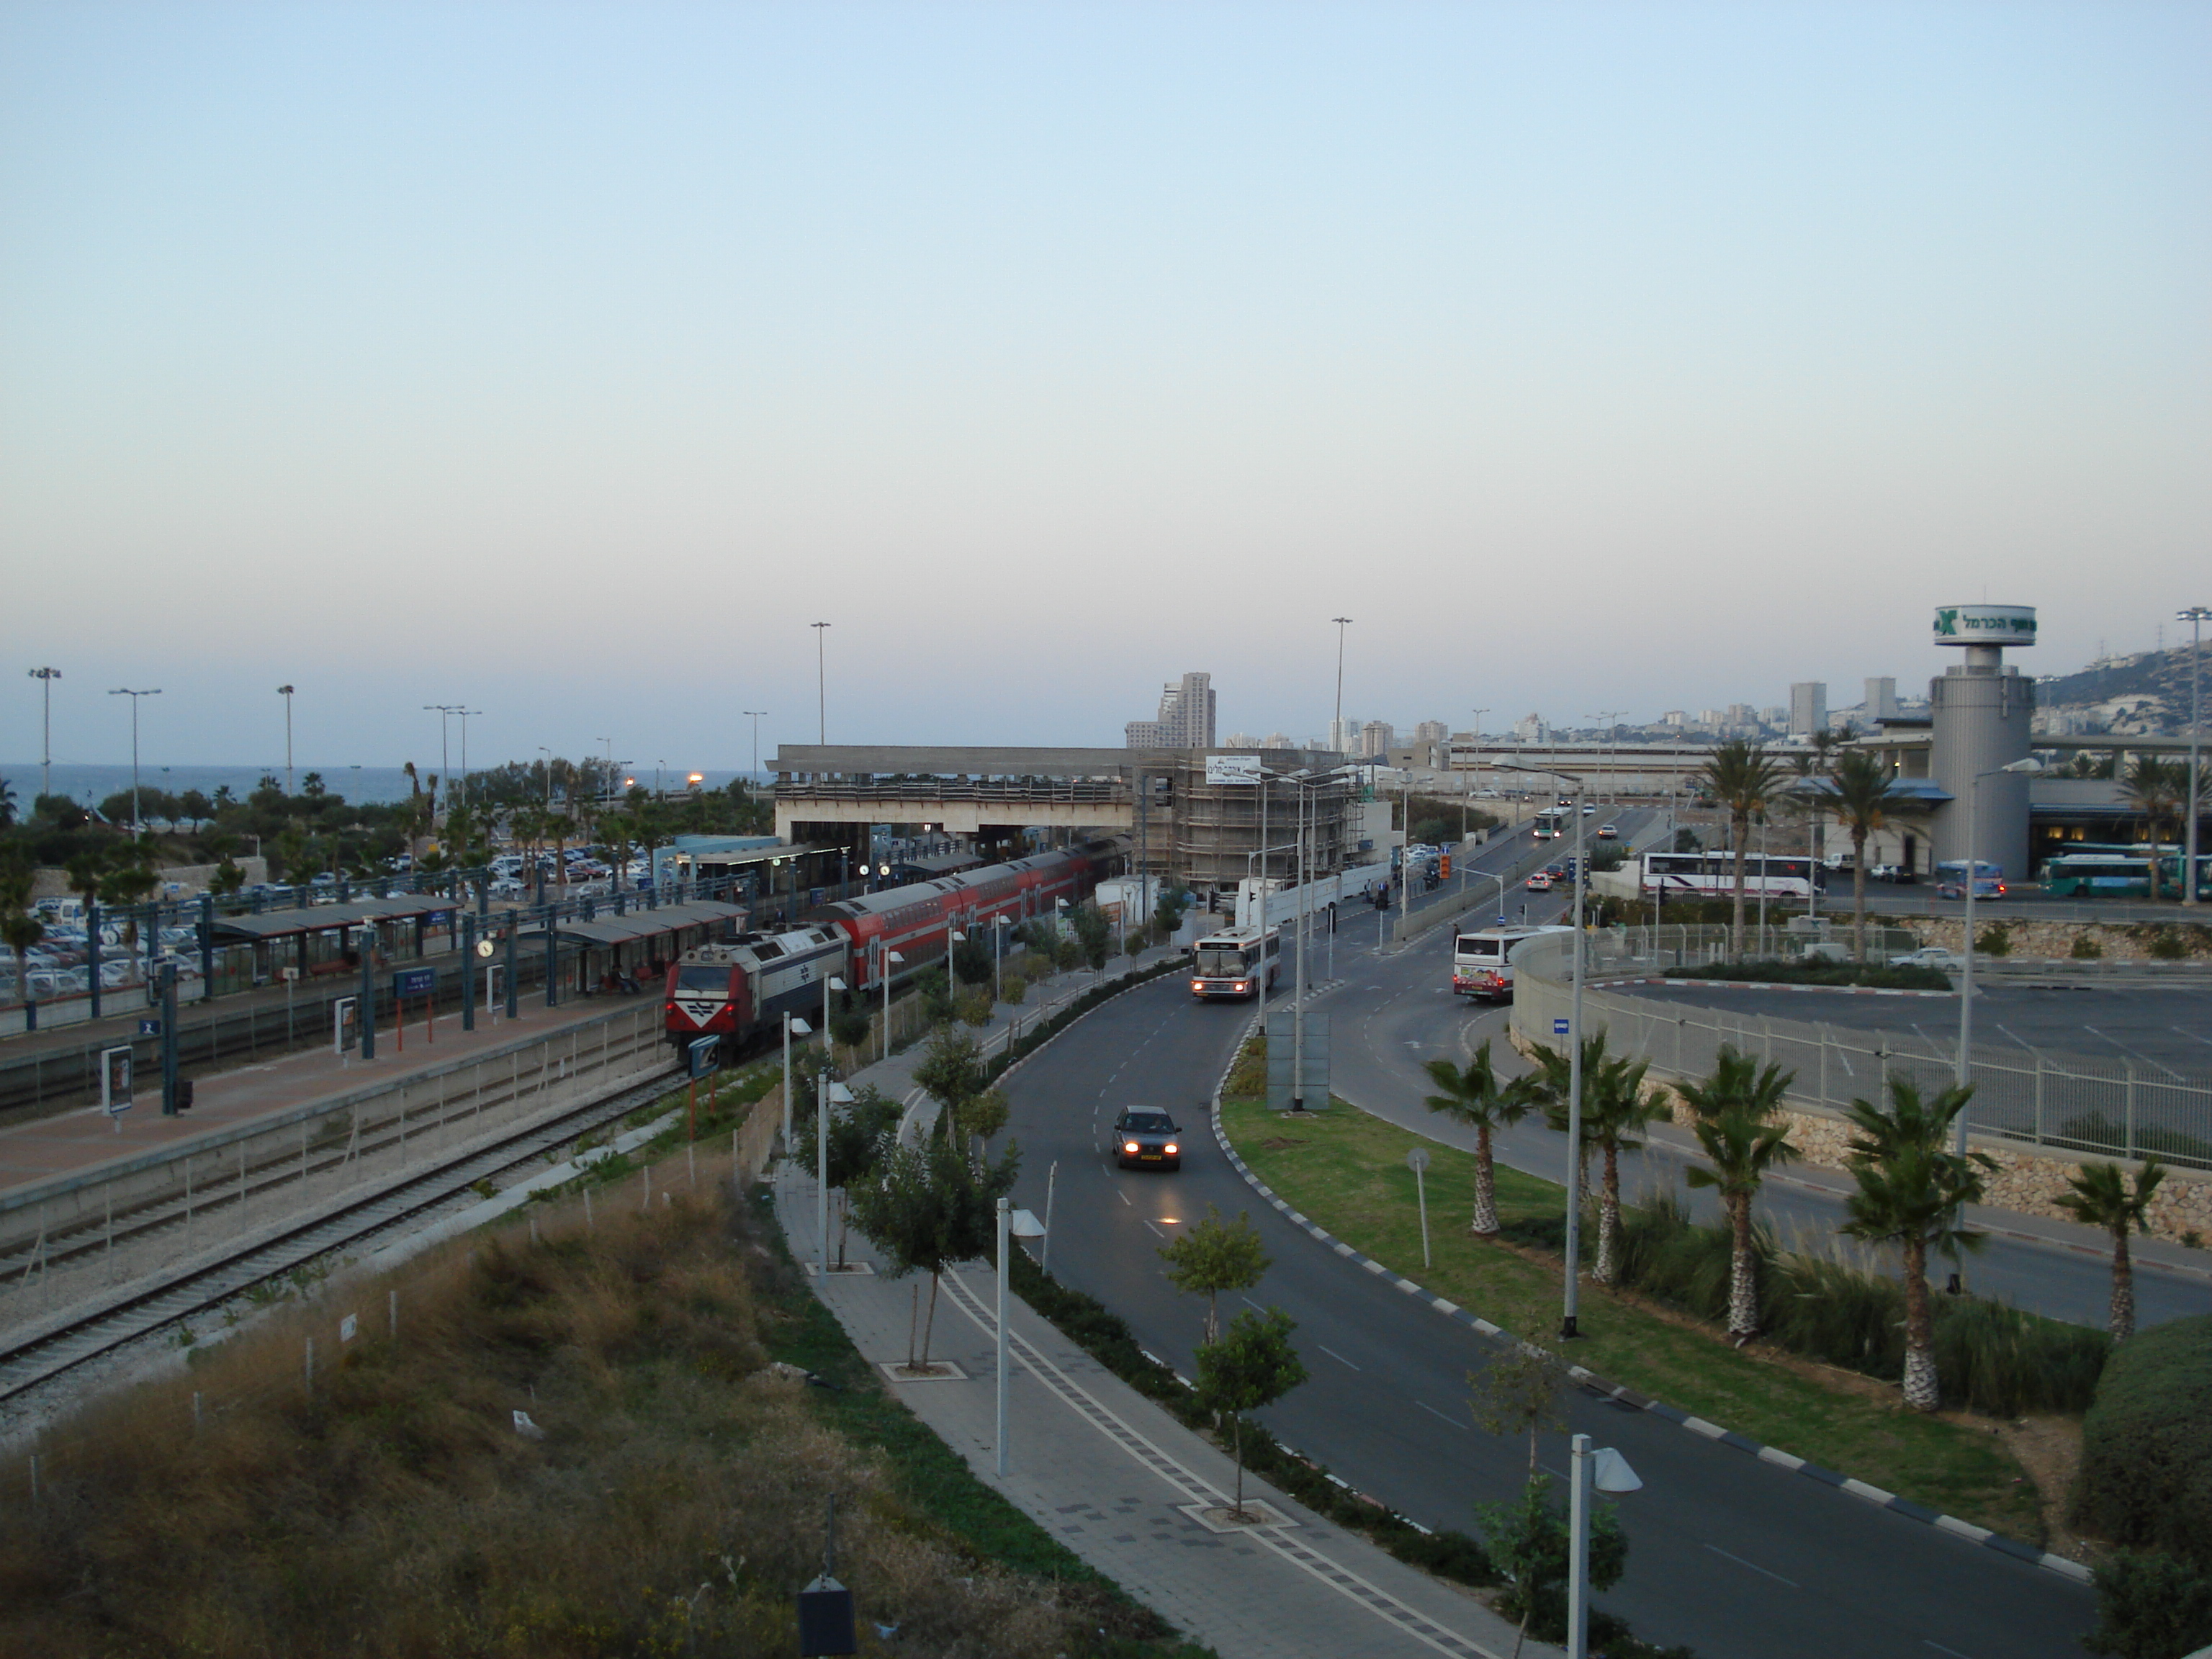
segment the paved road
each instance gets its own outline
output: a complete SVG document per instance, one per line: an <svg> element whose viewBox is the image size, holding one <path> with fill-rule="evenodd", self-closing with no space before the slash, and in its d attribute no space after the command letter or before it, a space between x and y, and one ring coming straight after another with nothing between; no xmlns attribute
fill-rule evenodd
<svg viewBox="0 0 2212 1659"><path fill-rule="evenodd" d="M1978 1042L2012 1044L2113 1061L2133 1060L2153 1074L2212 1072L2212 985L2203 988L2147 985L2016 986L1978 976L1974 1024ZM1940 1050L1954 1044L1959 1015L1956 997L1882 998L1841 994L1643 986L1620 988L1640 997L1861 1030L1918 1033Z"/></svg>
<svg viewBox="0 0 2212 1659"><path fill-rule="evenodd" d="M1131 994L1081 1023L1018 1073L1009 1086L1024 1165L1018 1201L1041 1210L1048 1165L1058 1164L1052 1267L1128 1318L1144 1343L1188 1373L1203 1310L1164 1280L1156 1249L1212 1203L1230 1212L1250 1208L1275 1264L1258 1296L1294 1317L1311 1381L1266 1415L1282 1437L1427 1525L1469 1527L1474 1504L1510 1498L1525 1467L1520 1447L1479 1434L1467 1421L1465 1373L1489 1358L1482 1340L1322 1247L1256 1200L1204 1134L1206 1100L1244 1028L1249 1010L1193 1005L1172 978ZM1631 1573L1605 1601L1650 1639L1692 1643L1707 1659L1885 1659L1903 1654L1951 1653L1969 1659L2072 1659L2093 1613L2087 1589L1698 1438L1657 1418L1577 1396L1571 1425L1622 1449L1648 1484L1622 1510L1632 1546ZM1134 1100L1165 1105L1195 1130L1184 1170L1167 1177L1117 1171L1102 1154L1102 1131L1115 1109ZM1353 979L1370 962L1363 951L1346 964Z"/></svg>

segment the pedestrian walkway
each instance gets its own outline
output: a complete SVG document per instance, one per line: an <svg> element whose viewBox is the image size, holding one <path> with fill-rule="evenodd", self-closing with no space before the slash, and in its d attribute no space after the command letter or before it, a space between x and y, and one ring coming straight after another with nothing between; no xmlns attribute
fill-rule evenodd
<svg viewBox="0 0 2212 1659"><path fill-rule="evenodd" d="M930 1357L957 1366L959 1378L891 1383L916 1416L966 1461L972 1471L1084 1560L1226 1659L1503 1658L1513 1650L1515 1631L1467 1592L1428 1577L1248 1475L1244 1498L1278 1519L1273 1525L1231 1526L1219 1518L1236 1490L1231 1459L1106 1370L1015 1297L1009 1297L1008 1474L996 1474L994 1279L987 1267L946 1273ZM817 1289L866 1359L882 1367L907 1361L914 1288L885 1278L880 1261L856 1238L848 1254L871 1269L836 1274ZM805 1261L817 1251L814 1182L787 1167L776 1186L777 1211L795 1255ZM1538 1659L1560 1650L1530 1641L1522 1652Z"/></svg>

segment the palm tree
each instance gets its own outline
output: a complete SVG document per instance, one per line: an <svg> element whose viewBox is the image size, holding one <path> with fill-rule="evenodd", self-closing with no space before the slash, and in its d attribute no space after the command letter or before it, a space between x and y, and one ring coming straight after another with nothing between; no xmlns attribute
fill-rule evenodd
<svg viewBox="0 0 2212 1659"><path fill-rule="evenodd" d="M1741 956L1745 908L1745 875L1749 827L1754 816L1763 813L1786 781L1785 769L1748 739L1735 738L1718 745L1695 781L1729 811L1733 832L1735 888L1732 921L1734 953Z"/></svg>
<svg viewBox="0 0 2212 1659"><path fill-rule="evenodd" d="M1979 1248L1985 1236L1965 1226L1961 1209L1984 1194L1984 1171L1997 1167L1990 1157L1947 1151L1953 1125L1972 1096L1972 1085L1951 1086L1928 1100L1909 1078L1890 1079L1891 1104L1886 1109L1863 1099L1853 1100L1846 1115L1856 1131L1846 1163L1858 1186L1846 1200L1848 1219L1840 1231L1868 1243L1898 1244L1902 1255L1906 1334L1903 1395L1908 1408L1932 1413L1940 1403L1926 1265L1930 1248L1948 1254Z"/></svg>
<svg viewBox="0 0 2212 1659"><path fill-rule="evenodd" d="M1844 752L1833 767L1826 804L1851 837L1854 854L1853 879L1855 954L1861 963L1865 960L1866 888L1866 848L1869 837L1887 826L1889 813L1904 798L1887 767L1867 750L1853 750Z"/></svg>
<svg viewBox="0 0 2212 1659"><path fill-rule="evenodd" d="M1692 1127L1711 1168L1689 1167L1685 1175L1690 1187L1715 1188L1723 1204L1731 1226L1732 1250L1728 1329L1740 1346L1758 1333L1759 1314L1751 1206L1768 1170L1802 1155L1788 1139L1789 1125L1773 1121L1795 1074L1769 1063L1762 1073L1756 1060L1723 1045L1711 1073L1700 1083L1677 1085L1677 1090L1694 1114Z"/></svg>
<svg viewBox="0 0 2212 1659"><path fill-rule="evenodd" d="M2154 902L2160 896L2161 829L2172 819L2188 790L2185 766L2148 755L2137 757L2121 787L2124 797L2146 821L2150 848L2150 896Z"/></svg>
<svg viewBox="0 0 2212 1659"><path fill-rule="evenodd" d="M2154 1158L2146 1158L2131 1190L2122 1166L2111 1163L2087 1164L2068 1179L2071 1193L2059 1196L2057 1202L2082 1223L2107 1230L2113 1238L2112 1285L2108 1327L2114 1340L2126 1340L2135 1332L2135 1303L2129 1242L2130 1231L2148 1231L2147 1213L2149 1200L2167 1171Z"/></svg>
<svg viewBox="0 0 2212 1659"><path fill-rule="evenodd" d="M1592 1276L1600 1285L1614 1283L1620 1214L1619 1154L1623 1151L1640 1148L1639 1131L1668 1112L1660 1097L1645 1098L1641 1089L1650 1060L1607 1055L1607 1034L1601 1031L1583 1041L1579 1164L1594 1147L1601 1153L1598 1245ZM1571 1073L1567 1055L1540 1047L1535 1051L1544 1091L1546 1115L1552 1128L1565 1131L1568 1125Z"/></svg>
<svg viewBox="0 0 2212 1659"><path fill-rule="evenodd" d="M1489 1041L1485 1040L1462 1073L1443 1058L1429 1061L1425 1069L1440 1092L1425 1097L1427 1107L1475 1128L1477 1137L1474 1204L1471 1230L1478 1237L1491 1238L1499 1231L1495 1202L1495 1179L1492 1136L1494 1130L1520 1121L1536 1105L1536 1080L1526 1076L1501 1082L1493 1069Z"/></svg>
<svg viewBox="0 0 2212 1659"><path fill-rule="evenodd" d="M14 952L17 966L16 989L18 1001L27 1005L32 1001L27 969L27 951L40 942L46 932L43 918L31 907L34 883L31 867L17 855L0 866L0 940Z"/></svg>

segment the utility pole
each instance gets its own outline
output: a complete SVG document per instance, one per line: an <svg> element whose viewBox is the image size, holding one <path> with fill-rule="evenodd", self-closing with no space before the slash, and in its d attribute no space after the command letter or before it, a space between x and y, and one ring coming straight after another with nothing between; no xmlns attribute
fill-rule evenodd
<svg viewBox="0 0 2212 1659"><path fill-rule="evenodd" d="M826 664L825 649L826 630L831 624L825 621L818 621L810 624L817 631L817 711L818 721L817 743L826 747Z"/></svg>
<svg viewBox="0 0 2212 1659"><path fill-rule="evenodd" d="M1353 620L1341 616L1333 618L1340 631L1339 654L1334 714L1330 732L1331 745L1343 753L1342 717L1341 713L1345 643L1345 629Z"/></svg>
<svg viewBox="0 0 2212 1659"><path fill-rule="evenodd" d="M461 705L423 705L424 711L441 713L441 765L440 781L447 789L449 800L451 793L449 731L448 723L450 716L461 710Z"/></svg>
<svg viewBox="0 0 2212 1659"><path fill-rule="evenodd" d="M131 698L132 724L133 824L132 829L134 839L143 837L143 814L140 792L139 729L138 711L140 700L148 696L161 695L161 689L147 690L114 689L108 695L124 695Z"/></svg>
<svg viewBox="0 0 2212 1659"><path fill-rule="evenodd" d="M42 763L41 795L51 794L51 683L62 677L60 670L44 666L28 671L28 676L43 681L44 708L44 757Z"/></svg>
<svg viewBox="0 0 2212 1659"><path fill-rule="evenodd" d="M2191 623L2192 637L2191 665L2191 741L2187 783L2185 846L2182 903L2191 908L2197 904L2198 862L2200 841L2199 819L2203 806L2201 760L2202 713L2201 708L2201 627L2205 621L2212 619L2212 607L2198 605L2180 611L2178 618Z"/></svg>
<svg viewBox="0 0 2212 1659"><path fill-rule="evenodd" d="M278 694L285 699L286 748L287 760L286 795L290 798L295 793L293 732L293 700L295 688L290 683L277 688Z"/></svg>

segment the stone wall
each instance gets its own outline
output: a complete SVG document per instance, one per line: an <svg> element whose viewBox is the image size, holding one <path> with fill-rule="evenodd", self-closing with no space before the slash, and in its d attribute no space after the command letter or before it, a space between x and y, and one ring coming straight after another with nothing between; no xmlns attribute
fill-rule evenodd
<svg viewBox="0 0 2212 1659"><path fill-rule="evenodd" d="M2008 956L2033 959L2072 960L2076 939L2086 937L2094 942L2101 960L2120 962L2156 961L2149 946L2160 930L2160 925L2021 920L2005 914L2000 904L1978 905L1977 930L1985 937L1992 927L2001 927L2008 941ZM1881 918L1891 926L1909 928L1923 943L1957 951L1964 950L1963 919L1896 916ZM2193 922L2174 925L2174 929L2191 948L2191 961L2212 961L2212 927Z"/></svg>
<svg viewBox="0 0 2212 1659"><path fill-rule="evenodd" d="M1993 1158L1998 1167L1986 1176L1984 1202L1991 1206L2051 1218L2072 1220L2056 1200L2069 1190L2068 1178L2081 1169L2081 1161L2067 1155L1969 1134L1970 1147ZM2212 1243L2212 1172L2168 1166L2166 1176L2153 1198L2147 1219L2150 1236L2180 1243L2191 1233ZM1852 1128L1841 1115L1794 1106L1783 1112L1802 1163L1838 1171L1846 1169ZM1646 1097L1665 1099L1675 1126L1689 1129L1694 1115L1671 1084L1653 1080L1645 1083ZM1526 1055L1533 1045L1516 1031L1510 1040Z"/></svg>
<svg viewBox="0 0 2212 1659"><path fill-rule="evenodd" d="M182 896L195 896L205 890L221 866L219 863L196 866L161 867L155 872L161 884L155 896L166 901ZM52 866L39 866L34 872L33 899L76 896L65 870ZM247 886L266 884L270 880L265 856L251 855L234 858L233 861L241 871Z"/></svg>

